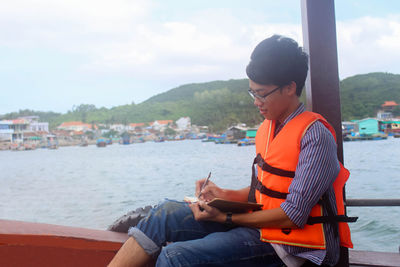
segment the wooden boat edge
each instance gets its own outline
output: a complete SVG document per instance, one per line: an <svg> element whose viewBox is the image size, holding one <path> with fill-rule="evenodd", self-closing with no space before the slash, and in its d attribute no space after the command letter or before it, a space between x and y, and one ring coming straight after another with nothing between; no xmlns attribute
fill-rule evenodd
<svg viewBox="0 0 400 267"><path fill-rule="evenodd" d="M49 266L106 266L110 261L128 237L127 234L108 231L56 225L6 220L0 220L0 266L25 266L30 267L41 266L45 267Z"/></svg>

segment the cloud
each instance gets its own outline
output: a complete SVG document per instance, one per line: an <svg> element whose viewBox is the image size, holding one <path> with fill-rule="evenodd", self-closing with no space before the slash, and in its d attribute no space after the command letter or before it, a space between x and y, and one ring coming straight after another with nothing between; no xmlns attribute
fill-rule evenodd
<svg viewBox="0 0 400 267"><path fill-rule="evenodd" d="M398 63L400 59L400 52L399 48L400 40L400 15L394 16L383 17L385 18L369 17L364 17L351 20L341 21L337 21L338 50L339 64L339 70L342 78L361 73L381 71L400 73L400 68Z"/></svg>
<svg viewBox="0 0 400 267"><path fill-rule="evenodd" d="M202 12L198 16L209 18L201 21L196 17L189 21L172 21L156 24L143 24L135 28L130 39L119 42L110 43L106 42L96 48L97 60L90 62L83 67L87 70L102 70L125 71L146 77L157 76L172 79L181 79L188 74L195 81L203 79L208 75L207 80L218 79L240 78L245 77L244 68L247 64L253 47L261 40L275 33L281 33L297 39L301 38L301 25L278 24L245 25L226 12L213 20L213 16ZM222 24L216 23L220 20L224 20Z"/></svg>
<svg viewBox="0 0 400 267"><path fill-rule="evenodd" d="M157 21L150 15L157 6L154 2L144 1L84 1L17 0L7 2L0 12L1 22L0 33L3 37L0 45L24 48L48 48L75 55L82 55L86 61L77 67L77 71L100 73L119 72L144 76L162 76L203 75L212 72L216 75L223 74L227 67L240 64L240 71L236 73L228 73L224 76L243 76L243 65L247 63L252 48L260 40L273 33L282 32L292 34L293 30L299 33L301 28L297 25L260 25L256 26L243 24L229 9L204 9L197 12L187 21L176 19Z"/></svg>
<svg viewBox="0 0 400 267"><path fill-rule="evenodd" d="M219 75L233 78L243 76L243 67L247 62L252 49L259 41L275 33L279 33L293 38L302 44L301 24L270 23L246 24L228 8L202 9L193 13L191 17L184 21L174 18L162 21L155 20L151 13L158 7L155 2L140 0L131 1L125 0L118 0L111 2L103 0L97 1L91 0L83 1L17 0L4 3L0 13L0 33L3 37L0 42L4 46L49 48L76 55L82 55L86 61L77 67L76 71L99 73L118 72L150 78L156 76L160 77L190 75L194 79L210 74L210 79ZM400 24L399 15L385 18L366 17L337 22L338 47L340 60L340 72L342 77L368 71L382 71L399 70L388 66L394 65L399 52L397 45L400 41Z"/></svg>
<svg viewBox="0 0 400 267"><path fill-rule="evenodd" d="M86 52L87 46L92 46L99 42L103 42L108 39L112 40L124 37L130 30L131 25L146 19L153 5L151 1L139 0L116 0L111 2L103 0L86 0L82 1L76 0L61 1L41 0L32 1L30 0L16 0L14 1L3 1L0 11L0 33L3 35L0 41L0 45L19 47L50 47L67 51L76 52Z"/></svg>
<svg viewBox="0 0 400 267"><path fill-rule="evenodd" d="M92 90L101 95L98 91L117 83L119 88L130 87L131 97L136 102L141 101L155 94L186 83L246 77L245 69L254 46L265 38L274 34L282 34L293 38L302 44L301 23L271 22L267 14L255 11L252 7L240 8L209 8L181 9L178 13L172 12L174 7L156 1L144 0L116 0L111 2L103 0L71 0L67 1L43 0L16 0L3 2L0 11L0 52L2 59L6 58L6 64L2 64L3 84L9 88L31 88L34 84L36 94L49 95L44 91L59 87L76 95L88 87L88 98L93 97ZM400 14L384 17L363 17L337 21L337 31L340 79L356 74L377 71L400 73L400 58L398 46L400 42ZM18 78L22 68L25 77L30 77L25 84ZM114 95L128 95L122 89ZM121 100L108 100L116 104Z"/></svg>

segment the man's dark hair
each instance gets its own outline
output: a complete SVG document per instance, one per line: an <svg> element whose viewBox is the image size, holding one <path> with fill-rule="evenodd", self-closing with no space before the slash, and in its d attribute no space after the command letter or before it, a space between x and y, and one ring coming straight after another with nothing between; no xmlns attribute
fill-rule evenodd
<svg viewBox="0 0 400 267"><path fill-rule="evenodd" d="M259 84L268 85L272 84L280 86L286 85L293 81L296 83L296 95L300 97L304 85L308 70L308 55L304 52L302 48L298 46L297 42L290 38L277 35L273 35L273 36L264 40L257 45L251 55L251 59L246 69L246 73L251 80Z"/></svg>

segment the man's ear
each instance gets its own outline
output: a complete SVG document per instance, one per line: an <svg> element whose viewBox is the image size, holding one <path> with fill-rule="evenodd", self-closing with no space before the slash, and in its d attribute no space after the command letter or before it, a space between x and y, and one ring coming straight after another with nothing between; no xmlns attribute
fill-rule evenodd
<svg viewBox="0 0 400 267"><path fill-rule="evenodd" d="M297 95L296 94L296 88L297 86L295 82L293 81L291 82L287 85L287 92L289 96Z"/></svg>

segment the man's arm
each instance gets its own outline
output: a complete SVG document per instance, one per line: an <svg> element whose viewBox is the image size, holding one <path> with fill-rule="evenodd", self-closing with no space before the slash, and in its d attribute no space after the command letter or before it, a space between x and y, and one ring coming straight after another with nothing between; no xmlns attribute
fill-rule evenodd
<svg viewBox="0 0 400 267"><path fill-rule="evenodd" d="M258 211L250 213L236 214L232 215L232 220L235 224L249 227L260 228L268 227L285 228L298 228L289 218L281 208L274 209ZM240 201L247 202L250 189L250 186L237 190L223 189L216 186L213 182L209 181L207 186L203 189L202 198L207 201L216 197L233 201ZM226 214L213 207L208 206L204 200L190 205L196 219L197 220L206 220L224 223L226 219ZM201 186L205 179L203 179L196 182L196 194L199 194Z"/></svg>
<svg viewBox="0 0 400 267"><path fill-rule="evenodd" d="M326 127L321 122L317 121L309 127L301 142L301 149L298 163L296 169L295 176L289 188L289 193L286 200L280 206L287 215L298 227L303 228L306 223L312 208L315 206L325 192L331 187L337 176L340 170L340 166L337 157L337 148L336 143L332 135Z"/></svg>
<svg viewBox="0 0 400 267"><path fill-rule="evenodd" d="M238 225L257 228L297 228L296 224L294 224L281 208L257 211L250 213L240 213L232 215L232 222ZM208 206L205 202L201 201L190 205L196 220L205 220L218 222L223 223L225 222L227 214L219 211L219 210L213 207Z"/></svg>
<svg viewBox="0 0 400 267"><path fill-rule="evenodd" d="M248 198L249 190L250 190L250 186L248 186L248 187L237 190L223 189L223 199L234 201L236 201L247 202Z"/></svg>

